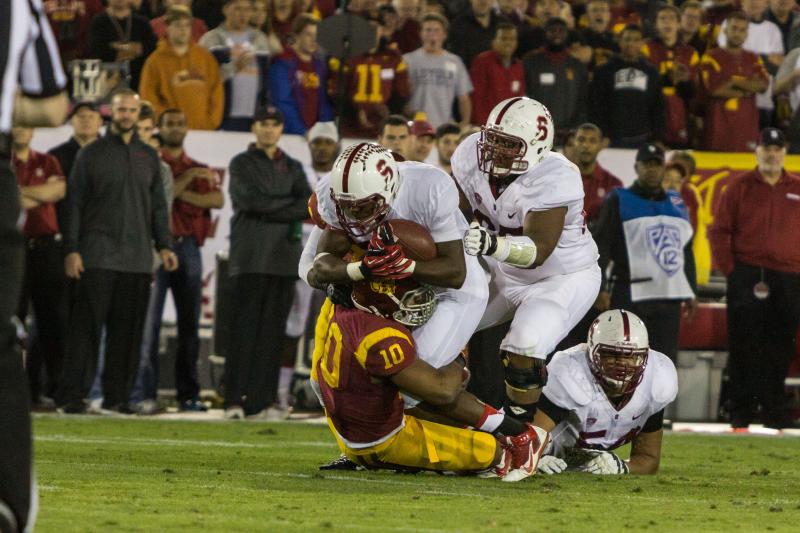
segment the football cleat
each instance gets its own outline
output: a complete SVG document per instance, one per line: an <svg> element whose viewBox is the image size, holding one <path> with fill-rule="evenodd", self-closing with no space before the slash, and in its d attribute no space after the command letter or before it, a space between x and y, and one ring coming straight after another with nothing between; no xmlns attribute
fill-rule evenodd
<svg viewBox="0 0 800 533"><path fill-rule="evenodd" d="M341 470L350 471L363 470L364 468L347 458L346 455L343 454L326 464L319 466L319 470Z"/></svg>
<svg viewBox="0 0 800 533"><path fill-rule="evenodd" d="M510 471L502 478L503 481L510 482L516 482L535 474L539 459L543 453L549 439L549 433L542 429L529 424L527 431L518 435L502 437L506 444L511 450L512 454L512 462Z"/></svg>
<svg viewBox="0 0 800 533"><path fill-rule="evenodd" d="M496 465L480 472L476 475L481 478L502 478L506 476L510 470L512 462L512 454L511 449L506 446L501 440L498 444L502 449L503 451L500 462Z"/></svg>

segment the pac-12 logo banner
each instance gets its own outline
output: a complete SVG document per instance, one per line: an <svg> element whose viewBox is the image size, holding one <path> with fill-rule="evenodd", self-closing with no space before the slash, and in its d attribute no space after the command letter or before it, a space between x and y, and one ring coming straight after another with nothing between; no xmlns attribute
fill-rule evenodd
<svg viewBox="0 0 800 533"><path fill-rule="evenodd" d="M662 223L648 227L646 230L646 239L649 250L655 259L658 265L667 275L671 277L682 268L682 264L681 257L682 249L680 229L676 226Z"/></svg>

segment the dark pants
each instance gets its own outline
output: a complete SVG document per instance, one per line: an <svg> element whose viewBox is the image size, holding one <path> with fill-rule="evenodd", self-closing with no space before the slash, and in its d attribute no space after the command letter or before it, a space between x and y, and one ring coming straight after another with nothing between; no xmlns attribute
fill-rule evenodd
<svg viewBox="0 0 800 533"><path fill-rule="evenodd" d="M472 375L466 389L484 402L499 409L503 406L506 399L505 372L500 356L500 344L509 330L511 321L475 333L468 342L469 356L468 366Z"/></svg>
<svg viewBox="0 0 800 533"><path fill-rule="evenodd" d="M286 322L294 295L294 277L259 274L243 274L232 277L232 301L234 305L232 316L230 352L226 358L225 371L225 407L242 406L246 414L255 414L268 407L276 401Z"/></svg>
<svg viewBox="0 0 800 533"><path fill-rule="evenodd" d="M150 286L151 274L119 272L101 269L87 269L75 283L73 300L70 314L66 353L57 401L61 405L83 401L87 396L95 376L102 326L106 326L105 366L102 378L103 385L104 407L115 408L127 405L138 367L142 336Z"/></svg>
<svg viewBox="0 0 800 533"><path fill-rule="evenodd" d="M11 508L21 529L26 525L30 503L31 481L31 426L29 412L29 393L22 362L22 357L16 339L16 331L10 320L17 310L23 273L23 255L22 238L16 226L19 214L18 191L14 174L7 158L0 157L0 499Z"/></svg>
<svg viewBox="0 0 800 533"><path fill-rule="evenodd" d="M175 376L178 402L198 399L200 387L197 378L197 364L199 352L199 324L201 308L203 267L200 249L194 239L190 237L176 241L174 249L179 261L179 269L174 272L167 272L161 267L156 273L153 297L152 322L148 324L150 345L146 347L148 358L139 371L142 375L142 399L155 399L158 385L159 363L159 342L164 303L168 288L172 292L177 317L178 341L175 365Z"/></svg>
<svg viewBox="0 0 800 533"><path fill-rule="evenodd" d="M650 348L666 355L674 362L676 362L678 349L681 312L681 300L650 300L633 303L630 297L630 286L626 284L620 284L614 287L611 296L611 308L628 310L641 318L648 330Z"/></svg>
<svg viewBox="0 0 800 533"><path fill-rule="evenodd" d="M727 307L729 350L728 366L731 421L735 428L746 426L752 419L759 400L762 407L762 422L768 424L785 422L787 417L784 382L795 351L795 339L800 317L800 274L783 273L739 263L728 278L727 291ZM763 280L769 287L769 296L764 300L754 297L753 286L762 280L763 271Z"/></svg>
<svg viewBox="0 0 800 533"><path fill-rule="evenodd" d="M52 397L61 373L61 364L63 360L68 304L66 296L67 279L64 272L64 256L59 235L27 240L24 282L18 315L23 322L29 311L29 302L35 318L35 331L28 353L26 365L32 398L37 399L43 393ZM47 389L43 390L41 384L41 377L43 364L47 375Z"/></svg>

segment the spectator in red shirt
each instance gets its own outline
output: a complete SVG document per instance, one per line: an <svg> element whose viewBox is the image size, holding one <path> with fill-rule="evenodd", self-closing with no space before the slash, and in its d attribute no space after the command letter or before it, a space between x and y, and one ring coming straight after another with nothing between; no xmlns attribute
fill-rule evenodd
<svg viewBox="0 0 800 533"><path fill-rule="evenodd" d="M89 26L94 16L104 10L101 0L49 0L42 3L44 9L57 42L65 68L68 62L85 57L87 51Z"/></svg>
<svg viewBox="0 0 800 533"><path fill-rule="evenodd" d="M191 41L196 44L200 39L208 30L208 28L203 20L193 16L191 24ZM166 37L166 30L167 26L166 17L167 16L163 15L151 20L150 24L157 38L161 39ZM165 12L173 5L181 5L186 7L191 11L193 0L164 0L163 5Z"/></svg>
<svg viewBox="0 0 800 533"><path fill-rule="evenodd" d="M514 58L518 43L518 30L511 22L499 22L496 27L494 36L491 42L491 50L483 52L476 56L470 69L470 75L473 85L472 101L473 107L472 122L477 125L484 125L492 109L498 102L511 97L525 95L525 75L522 63L519 59Z"/></svg>
<svg viewBox="0 0 800 533"><path fill-rule="evenodd" d="M417 119L412 122L410 127L411 139L410 155L409 159L412 161L425 162L433 149L436 133L431 124L426 119Z"/></svg>
<svg viewBox="0 0 800 533"><path fill-rule="evenodd" d="M761 403L762 423L767 427L779 429L796 426L790 419L785 407L784 380L795 351L795 337L800 321L800 228L800 178L786 172L783 167L786 151L783 131L773 128L762 129L756 153L758 167L731 181L723 193L709 236L714 258L727 277L727 308L729 347L728 374L730 379L731 427L744 431L753 420L757 406Z"/></svg>
<svg viewBox="0 0 800 533"><path fill-rule="evenodd" d="M390 41L397 44L398 49L401 54L412 52L422 46L420 35L421 26L417 18L419 14L419 0L394 0L393 4L398 16L397 24L397 28L391 36Z"/></svg>
<svg viewBox="0 0 800 533"><path fill-rule="evenodd" d="M200 249L211 230L211 209L220 209L224 203L224 197L219 187L218 176L206 165L198 162L188 156L184 150L183 143L187 133L186 115L181 110L169 109L162 113L159 120L159 131L163 145L160 156L170 168L174 177L174 198L171 220L171 228L174 244L173 248L178 258L179 268L171 273L159 268L155 276L154 318L150 350L150 361L157 373L158 342L164 303L168 288L172 293L177 314L178 338L175 366L176 390L180 411L205 411L206 407L199 401L199 385L197 379L197 361L199 353L199 326L203 267Z"/></svg>
<svg viewBox="0 0 800 533"><path fill-rule="evenodd" d="M43 396L52 398L56 389L63 359L67 309L66 292L66 279L63 269L62 238L56 214L56 203L64 197L66 188L63 173L57 160L53 156L31 150L30 143L33 133L31 128L16 127L12 129L13 139L13 161L17 180L21 190L21 203L27 215L23 229L26 245L25 274L18 315L24 324L31 303L36 322L37 339L31 345L26 366L34 405L43 405ZM42 387L40 381L43 362L47 376L47 387Z"/></svg>
<svg viewBox="0 0 800 533"><path fill-rule="evenodd" d="M700 59L695 49L688 45L680 43L678 34L680 13L676 6L664 5L657 10L656 22L657 38L648 40L645 44L642 51L645 58L659 69L665 105L665 121L664 142L671 147L684 148L688 146L690 140L689 133L690 120L689 111L689 103L694 96L699 82L698 68Z"/></svg>
<svg viewBox="0 0 800 533"><path fill-rule="evenodd" d="M600 151L608 146L609 140L603 136L601 129L593 123L585 123L576 128L573 144L576 164L580 170L582 178L584 191L584 208L589 226L596 219L602 205L609 193L615 188L623 186L623 182L617 177L602 167L597 160Z"/></svg>
<svg viewBox="0 0 800 533"><path fill-rule="evenodd" d="M756 104L756 94L766 90L768 86L768 75L761 60L756 54L743 50L742 46L747 37L749 21L743 12L734 12L729 16L725 27L726 43L725 48L715 48L706 52L701 61L702 77L705 91L708 96L704 126L704 148L708 150L728 152L741 152L754 150L758 133L759 116Z"/></svg>

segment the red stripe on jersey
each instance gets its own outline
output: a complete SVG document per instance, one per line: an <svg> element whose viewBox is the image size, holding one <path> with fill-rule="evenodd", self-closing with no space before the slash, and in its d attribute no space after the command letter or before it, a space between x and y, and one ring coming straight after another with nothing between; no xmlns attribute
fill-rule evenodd
<svg viewBox="0 0 800 533"><path fill-rule="evenodd" d="M348 157L344 168L342 182L342 192L347 193L348 191L348 182L349 172L351 165L355 158L361 148L368 143L361 143L355 147Z"/></svg>
<svg viewBox="0 0 800 533"><path fill-rule="evenodd" d="M510 108L514 104L518 101L522 99L522 97L516 97L508 102L498 115L495 121L495 126L499 126L501 121L505 114Z"/></svg>
<svg viewBox="0 0 800 533"><path fill-rule="evenodd" d="M630 325L627 313L623 310L621 314L623 322L623 329L624 339L626 342L630 341Z"/></svg>

